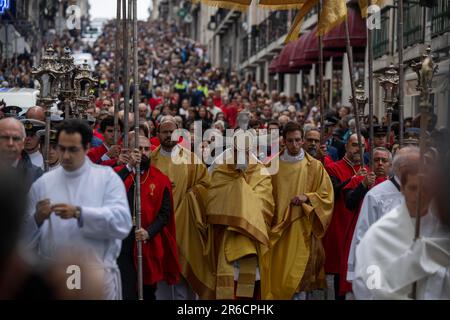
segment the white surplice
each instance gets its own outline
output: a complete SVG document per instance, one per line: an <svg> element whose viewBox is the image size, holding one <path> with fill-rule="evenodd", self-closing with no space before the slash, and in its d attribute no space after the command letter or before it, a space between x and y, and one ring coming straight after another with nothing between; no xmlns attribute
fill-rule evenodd
<svg viewBox="0 0 450 320"><path fill-rule="evenodd" d="M389 212L373 225L364 236L356 250L355 278L353 282L353 291L357 299L411 299L412 284L417 281L417 299L450 299L450 228L442 226L437 218L431 211L421 219L421 237L414 242L414 229L415 219L411 218L406 206L403 202L402 205Z"/></svg>
<svg viewBox="0 0 450 320"><path fill-rule="evenodd" d="M30 248L37 250L39 257L50 260L55 259L60 251L70 252L82 248L86 253L95 255L98 261L88 261L93 268L102 268L105 272L105 299L121 299L121 292L120 273L116 261L120 252L122 241L130 232L132 225L131 217L124 184L119 177L110 167L95 165L86 157L83 166L77 170L72 172L67 171L60 167L45 174L33 184L30 191L25 229L26 242ZM37 226L34 215L37 202L44 199L50 199L51 204L64 203L81 207L81 219L62 219L53 213L40 227Z"/></svg>
<svg viewBox="0 0 450 320"><path fill-rule="evenodd" d="M362 238L372 224L379 220L382 216L401 204L404 198L400 191L397 188L389 179L371 189L364 197L354 232L348 258L348 264L347 281L352 281L354 277L355 256L356 248L359 244Z"/></svg>

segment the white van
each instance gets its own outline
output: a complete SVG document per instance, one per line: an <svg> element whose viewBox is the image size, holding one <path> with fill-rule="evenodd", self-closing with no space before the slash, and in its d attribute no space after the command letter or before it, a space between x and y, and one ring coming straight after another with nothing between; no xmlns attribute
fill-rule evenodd
<svg viewBox="0 0 450 320"><path fill-rule="evenodd" d="M36 106L37 97L39 93L39 90L27 88L0 88L0 101L3 99L7 106L17 106L23 109L22 114L23 114L31 107Z"/></svg>

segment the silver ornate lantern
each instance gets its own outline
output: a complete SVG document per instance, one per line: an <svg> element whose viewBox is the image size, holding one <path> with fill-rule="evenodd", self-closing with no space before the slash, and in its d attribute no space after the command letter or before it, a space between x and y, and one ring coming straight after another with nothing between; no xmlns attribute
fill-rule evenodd
<svg viewBox="0 0 450 320"><path fill-rule="evenodd" d="M390 143L390 139L392 119L393 105L397 102L397 98L399 81L399 75L397 70L395 66L391 63L389 68L386 70L384 75L379 77L379 85L383 88L384 92L384 96L383 101L385 104L387 119L387 124L388 128L387 135L387 140L388 146Z"/></svg>
<svg viewBox="0 0 450 320"><path fill-rule="evenodd" d="M76 104L75 111L77 116L81 118L86 111L92 98L91 89L97 84L98 80L94 77L93 78L92 72L89 67L86 60L83 64L76 69L74 80L75 100Z"/></svg>

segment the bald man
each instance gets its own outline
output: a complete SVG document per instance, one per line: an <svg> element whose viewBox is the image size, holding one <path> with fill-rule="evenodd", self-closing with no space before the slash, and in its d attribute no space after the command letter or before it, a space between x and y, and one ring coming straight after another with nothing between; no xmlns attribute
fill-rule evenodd
<svg viewBox="0 0 450 320"><path fill-rule="evenodd" d="M176 300L195 299L196 294L205 300L214 298L215 280L210 262L203 252L208 250L204 247L207 242L207 228L204 211L206 198L206 191L210 183L206 167L195 155L178 144L176 139L172 139L172 134L178 128L175 119L171 116L163 116L157 131L161 145L151 153L151 163L162 172L169 177L173 188L173 193L176 233L176 238L180 260L182 276L179 282L172 286L164 282L158 283L158 289L156 293L157 299L172 299Z"/></svg>
<svg viewBox="0 0 450 320"><path fill-rule="evenodd" d="M26 190L28 190L33 182L39 178L43 174L41 168L34 166L31 162L30 158L24 150L25 138L26 136L25 129L22 123L14 118L5 118L0 120L0 163L14 168L23 174L23 180Z"/></svg>
<svg viewBox="0 0 450 320"><path fill-rule="evenodd" d="M341 267L341 260L344 259L344 245L346 234L352 221L353 213L345 207L345 190L349 191L349 183L357 176L364 174L365 170L369 171L369 168L364 168L360 154L357 135L353 133L349 138L346 146L346 153L343 159L328 165L326 169L333 184L335 199L333 215L329 226L323 240L326 257L325 264L325 273L327 274L328 288L334 288L336 299L344 299L346 294L339 294L341 291L339 287L339 275ZM365 142L363 137L361 137L362 149ZM330 290L329 295L334 296Z"/></svg>
<svg viewBox="0 0 450 320"><path fill-rule="evenodd" d="M33 119L45 122L45 109L39 106L35 106L30 108L29 108L27 112L26 113L26 119Z"/></svg>

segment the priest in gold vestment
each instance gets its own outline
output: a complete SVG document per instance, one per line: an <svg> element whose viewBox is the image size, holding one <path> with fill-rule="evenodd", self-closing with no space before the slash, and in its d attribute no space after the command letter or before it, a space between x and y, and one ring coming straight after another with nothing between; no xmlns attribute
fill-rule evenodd
<svg viewBox="0 0 450 320"><path fill-rule="evenodd" d="M208 191L207 214L207 222L213 227L213 254L216 276L216 299L257 299L261 298L260 285L268 275L263 274L261 267L261 258L268 250L270 241L269 236L274 207L271 178L266 169L248 149L244 150L245 155L240 162L235 142L234 148L224 152L223 162L212 166L211 179L211 185Z"/></svg>
<svg viewBox="0 0 450 320"><path fill-rule="evenodd" d="M321 240L331 220L333 207L333 189L331 181L321 162L313 158L302 149L303 137L303 131L297 123L288 122L283 129L283 137L287 148L281 152L279 158L279 171L272 177L275 206L275 210L270 237L271 241L271 249L263 256L262 273L267 275L266 280L261 282L263 295L263 299L291 299L296 298L314 290L325 288L324 260L325 256Z"/></svg>
<svg viewBox="0 0 450 320"><path fill-rule="evenodd" d="M205 220L205 213L206 191L210 184L209 176L206 168L194 154L180 146L177 142L172 140L172 133L178 128L174 118L166 115L161 121L158 130L158 137L162 145L154 150L151 157L152 164L169 177L173 188L176 235L180 264L183 278L180 283L171 288L164 283L159 283L156 293L157 299L172 299L179 300L196 298L194 292L202 299L214 299L215 281L213 274L213 265L210 259L210 247L211 231Z"/></svg>

